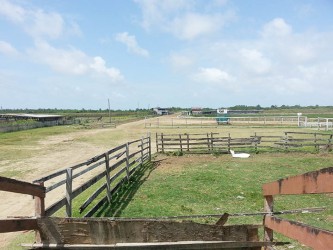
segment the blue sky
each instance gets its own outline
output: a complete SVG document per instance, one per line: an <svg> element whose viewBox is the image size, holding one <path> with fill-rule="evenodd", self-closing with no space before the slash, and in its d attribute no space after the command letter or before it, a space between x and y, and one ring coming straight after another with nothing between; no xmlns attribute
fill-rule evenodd
<svg viewBox="0 0 333 250"><path fill-rule="evenodd" d="M0 0L0 105L4 108L43 108L106 109L109 97L112 109L127 109L176 106L185 107L224 107L238 105L333 105L333 0L247 0L132 0L59 0L55 1L35 0Z"/></svg>

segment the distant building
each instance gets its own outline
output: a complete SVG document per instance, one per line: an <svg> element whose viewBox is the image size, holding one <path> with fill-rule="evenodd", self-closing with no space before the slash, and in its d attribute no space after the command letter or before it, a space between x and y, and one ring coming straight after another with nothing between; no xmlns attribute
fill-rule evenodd
<svg viewBox="0 0 333 250"><path fill-rule="evenodd" d="M196 107L192 107L191 110L191 114L193 115L197 115L202 114L202 108Z"/></svg>
<svg viewBox="0 0 333 250"><path fill-rule="evenodd" d="M0 114L0 119L7 120L16 120L14 121L21 120L33 120L41 122L52 121L59 121L65 118L61 115L56 115L38 114Z"/></svg>
<svg viewBox="0 0 333 250"><path fill-rule="evenodd" d="M169 111L165 108L156 107L158 108L154 108L153 111L158 115L168 115L169 113Z"/></svg>

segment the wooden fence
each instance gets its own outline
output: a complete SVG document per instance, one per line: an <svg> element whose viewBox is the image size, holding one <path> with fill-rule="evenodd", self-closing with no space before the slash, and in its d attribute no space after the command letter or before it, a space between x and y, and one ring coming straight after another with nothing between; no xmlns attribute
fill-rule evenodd
<svg viewBox="0 0 333 250"><path fill-rule="evenodd" d="M182 116L174 117L164 116L150 119L145 119L145 128L179 128L204 127L219 127L218 117L200 117ZM254 116L232 117L232 116L227 118L228 120L228 124L239 126L275 126L282 127L291 126L296 127L300 126L301 121L303 125L307 119L307 118L303 116L297 117L299 116Z"/></svg>
<svg viewBox="0 0 333 250"><path fill-rule="evenodd" d="M273 213L274 196L279 195L293 195L314 194L333 193L333 167L331 167L296 176L290 177L269 183L263 185L264 207L265 212ZM271 242L273 241L273 232L278 232L290 238L298 240L302 244L304 244L314 249L333 249L333 232L326 230L310 226L302 223L279 218L272 214L270 215L265 215L264 220L264 226L265 240ZM266 247L266 249L273 249L269 247Z"/></svg>
<svg viewBox="0 0 333 250"><path fill-rule="evenodd" d="M17 131L26 130L37 128L47 127L64 125L68 125L79 124L80 122L79 120L75 119L72 119L68 120L64 120L48 121L38 122L40 121L35 121L23 123L13 122L7 123L0 123L0 132L13 132Z"/></svg>
<svg viewBox="0 0 333 250"><path fill-rule="evenodd" d="M230 149L239 149L247 151L257 151L261 149L269 148L287 150L313 149L317 151L321 149L331 151L332 149L332 140L333 134L321 133L289 132L285 132L281 135L267 135L256 133L248 137L238 138L240 137L232 137L229 133L226 137L218 133L194 134L160 134L156 133L156 146L157 152L165 153L166 152L179 151L185 153L211 153L213 152L226 153L230 151Z"/></svg>
<svg viewBox="0 0 333 250"><path fill-rule="evenodd" d="M83 203L78 209L81 214L90 206L90 210L83 217L91 217L105 202L111 202L111 198L119 189L123 184L127 182L136 169L146 161L151 159L151 140L149 136L143 138L123 144L104 153L94 157L89 160L68 168L56 172L34 181L34 183L46 187L46 193L51 193L46 197L52 197L52 192L54 189L63 188L66 197L57 200L45 209L45 215L50 216L54 214L63 207L66 207L66 216L71 218L73 210L72 201L87 189L93 192ZM106 181L100 186L94 190L90 187L104 178ZM106 190L106 195L96 203L92 204L95 199ZM82 183L82 179L86 180Z"/></svg>
<svg viewBox="0 0 333 250"><path fill-rule="evenodd" d="M300 121L299 127L305 127L316 128L319 130L327 130L325 131L332 130L333 128L333 118L324 118L320 117L316 118L307 118L304 120Z"/></svg>
<svg viewBox="0 0 333 250"><path fill-rule="evenodd" d="M0 220L0 233L13 232L29 230L34 230L38 229L36 216L37 218L45 215L45 205L44 201L46 192L45 191L45 187L38 185L32 184L27 182L19 181L12 179L0 176L0 190L3 191L11 192L15 193L31 195L35 197L35 218L13 218Z"/></svg>

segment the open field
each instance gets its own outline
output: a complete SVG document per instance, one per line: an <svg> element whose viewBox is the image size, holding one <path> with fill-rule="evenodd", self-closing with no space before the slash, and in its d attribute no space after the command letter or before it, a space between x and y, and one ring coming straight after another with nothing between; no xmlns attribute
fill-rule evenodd
<svg viewBox="0 0 333 250"><path fill-rule="evenodd" d="M246 162L240 162L230 158L229 155L213 156L204 156L197 158L186 156L163 161L160 166L147 166L147 171L142 174L144 180L137 193L126 197L134 197L125 210L117 209L117 212L105 209L101 214L110 215L114 214L124 216L153 216L206 213L262 211L261 184L267 181L324 167L332 166L333 160L332 153L306 154L291 154L261 154L255 155ZM144 120L121 125L116 128L92 129L86 129L81 126L63 126L0 134L0 175L13 178L29 181L88 159L98 154L127 141L139 138L149 132L153 135L157 133L201 133L216 132L234 135L241 137L252 135L257 132L273 135L280 135L287 128L258 127L254 128L246 127L221 126L216 128L189 128L185 129L177 128L160 129L156 128L148 129L144 128ZM15 215L32 215L32 201L30 197L19 196L19 200L13 200L14 196L1 192L2 197L0 217ZM322 198L306 201L299 201L289 198L274 209L284 209L288 204L293 206L285 209L305 207L320 206ZM329 210L312 222L332 230L332 210ZM161 189L170 191L172 186L177 187L173 192L164 193L164 203L154 208L149 207L154 199L161 196ZM7 233L0 241L0 246L5 246L13 237ZM316 130L308 129L288 128L288 131L303 131L312 132ZM325 197L328 207L332 207L332 197ZM227 185L226 178L233 179L232 185ZM250 183L256 179L255 186ZM239 223L246 222L243 217ZM58 196L64 196L59 191ZM188 170L191 175L185 174ZM203 171L207 169L211 170L209 172ZM148 195L147 190L152 192ZM171 162L176 159L176 163ZM207 198L212 203L207 202ZM176 205L172 205L174 201Z"/></svg>

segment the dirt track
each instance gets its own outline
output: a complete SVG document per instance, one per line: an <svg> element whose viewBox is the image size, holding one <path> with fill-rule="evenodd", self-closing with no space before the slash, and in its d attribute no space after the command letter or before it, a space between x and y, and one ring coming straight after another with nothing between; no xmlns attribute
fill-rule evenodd
<svg viewBox="0 0 333 250"><path fill-rule="evenodd" d="M63 135L49 136L38 142L38 148L43 153L22 160L14 163L6 162L6 169L19 171L23 171L27 173L20 180L31 182L36 179L61 169L63 169L84 161L98 154L102 153L115 146L133 139L136 139L148 132L144 128L144 120L121 125L116 128L109 128L85 130L79 130L75 132ZM34 216L34 202L31 196L10 193L0 191L1 198L0 209L0 218L6 218L9 216ZM5 249L7 245L18 233L7 233L0 236L0 249ZM86 142L81 138L94 136L107 139L110 138L109 142L100 144L96 143ZM52 199L56 199L64 196L63 190L52 192Z"/></svg>

